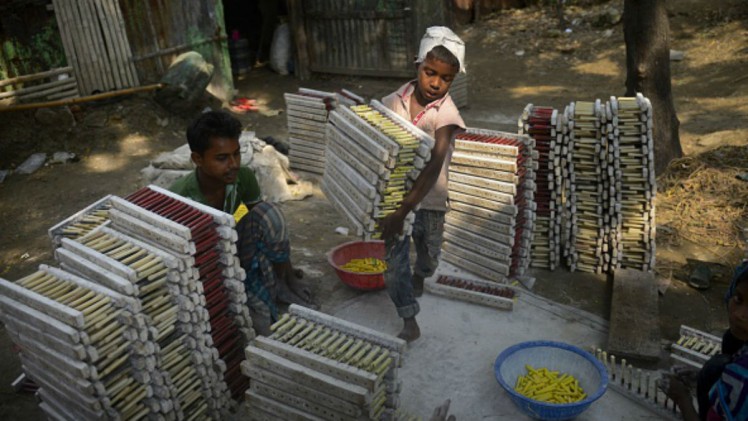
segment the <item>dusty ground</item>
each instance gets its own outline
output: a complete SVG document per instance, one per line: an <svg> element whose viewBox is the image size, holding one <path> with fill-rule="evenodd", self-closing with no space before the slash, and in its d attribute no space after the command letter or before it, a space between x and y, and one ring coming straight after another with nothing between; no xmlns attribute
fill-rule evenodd
<svg viewBox="0 0 748 421"><path fill-rule="evenodd" d="M729 268L742 252L737 239L738 227L745 226L748 183L729 185L727 190L713 188L748 167L748 82L745 69L748 62L748 5L744 2L678 1L671 14L672 48L686 52L685 60L672 63L673 90L681 126L681 140L688 159L677 162L658 195L658 275L671 284L660 300L660 321L664 339L674 339L681 323L716 333L726 326L721 296L728 279ZM14 168L33 152L73 151L81 157L76 163L46 167L29 176L13 175L0 184L0 277L12 280L30 272L41 263L53 263L47 228L106 194L124 195L143 185L138 172L160 152L180 146L189 116L174 116L143 95L108 103L88 104L73 113L36 118L33 112L0 113L0 169ZM517 116L527 102L561 108L571 101L603 98L624 93L625 55L621 23L610 23L608 7L622 8L618 1L585 8L569 8L566 15L572 30L568 35L556 30L556 23L550 10L532 9L499 13L458 30L467 43L471 106L462 113L470 126L514 130ZM325 251L349 239L333 233L339 219L319 191L314 197L283 205L291 226L294 259L317 284L317 293L326 311L359 293L340 284L326 262ZM266 69L258 69L236 84L240 94L259 99L262 111L239 117L256 134L286 140L283 93L294 91L301 85L294 78L277 76ZM553 299L608 317L611 285L605 278L557 270L553 273L538 271L536 291ZM15 395L8 385L21 371L6 335L1 334L0 415L3 419L35 419L41 416L31 395ZM318 76L300 86L331 90L347 88L368 98L379 98L402 84L402 80ZM711 289L699 292L680 280L689 270L687 258L711 262L716 275ZM701 195L706 199L696 202L683 199ZM701 181L706 173L712 183Z"/></svg>

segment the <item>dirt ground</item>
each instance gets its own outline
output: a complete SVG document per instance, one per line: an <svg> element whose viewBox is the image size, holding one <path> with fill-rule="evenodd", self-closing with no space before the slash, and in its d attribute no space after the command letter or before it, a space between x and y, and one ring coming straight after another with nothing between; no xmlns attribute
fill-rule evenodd
<svg viewBox="0 0 748 421"><path fill-rule="evenodd" d="M669 172L660 175L658 199L658 277L665 288L660 300L660 318L663 340L676 339L680 323L718 334L727 326L722 297L732 267L744 253L746 243L739 238L740 228L746 226L747 183L735 181L734 175L748 170L748 5L743 1L708 1L685 0L676 2L671 10L672 49L685 52L685 60L672 62L673 91L681 127L681 142L687 157L674 163ZM72 111L0 113L0 170L16 168L30 153L66 151L77 153L79 162L46 166L31 175L12 175L0 184L0 277L13 280L33 271L41 263L54 263L47 228L107 194L126 195L142 185L139 171L157 154L183 145L185 128L191 116L176 116L156 105L147 94L104 103L84 104ZM469 126L515 131L518 114L528 102L562 108L571 101L604 98L624 93L625 53L621 23L616 18L622 10L622 0L566 10L570 32L559 31L552 10L535 8L497 13L458 30L467 44L470 104L462 113ZM333 232L340 220L319 190L312 198L282 204L290 225L293 259L314 283L324 312L360 293L340 284L327 263L325 252L349 239ZM236 83L239 95L259 99L261 111L239 116L246 127L260 135L286 141L283 93L296 91L299 86L328 90L349 89L367 98L380 98L400 85L404 80L319 76L302 83L291 77L278 76L265 68L257 69ZM608 278L559 270L535 272L537 293L608 318L611 290ZM0 403L0 419L41 419L32 394L15 394L8 384L20 373L19 362L5 333L0 338ZM711 288L700 292L683 282L693 260L707 261L715 274Z"/></svg>

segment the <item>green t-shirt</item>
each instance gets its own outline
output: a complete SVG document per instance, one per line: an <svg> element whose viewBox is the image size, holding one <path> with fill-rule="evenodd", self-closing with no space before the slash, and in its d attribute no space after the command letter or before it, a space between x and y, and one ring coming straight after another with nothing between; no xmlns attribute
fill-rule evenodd
<svg viewBox="0 0 748 421"><path fill-rule="evenodd" d="M230 214L234 214L241 203L248 205L255 204L261 200L261 194L259 184L252 170L246 167L240 167L238 174L236 183L227 185L223 211ZM170 191L204 204L207 204L207 200L201 191L197 179L196 170L195 170L174 182L169 188Z"/></svg>

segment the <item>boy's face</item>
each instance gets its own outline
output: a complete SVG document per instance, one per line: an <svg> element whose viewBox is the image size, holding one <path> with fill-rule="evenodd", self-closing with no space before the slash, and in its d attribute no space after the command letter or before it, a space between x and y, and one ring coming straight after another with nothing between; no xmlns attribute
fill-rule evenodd
<svg viewBox="0 0 748 421"><path fill-rule="evenodd" d="M219 137L211 137L209 143L209 147L201 154L194 151L191 156L201 174L215 182L220 182L226 184L231 184L235 182L237 178L241 159L240 147L238 139L234 139Z"/></svg>
<svg viewBox="0 0 748 421"><path fill-rule="evenodd" d="M744 341L748 340L748 281L743 280L736 286L735 291L728 304L729 327L732 334L739 339Z"/></svg>
<svg viewBox="0 0 748 421"><path fill-rule="evenodd" d="M416 93L421 106L442 98L448 91L459 70L458 66L452 66L445 62L431 57L427 55L424 61L417 66L417 88ZM426 102L421 104L421 99Z"/></svg>

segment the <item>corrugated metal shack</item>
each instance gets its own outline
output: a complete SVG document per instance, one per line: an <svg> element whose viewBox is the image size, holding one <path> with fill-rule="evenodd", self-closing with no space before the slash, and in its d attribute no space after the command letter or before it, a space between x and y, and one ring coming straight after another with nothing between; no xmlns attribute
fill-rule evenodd
<svg viewBox="0 0 748 421"><path fill-rule="evenodd" d="M220 98L229 99L234 92L224 25L222 0L199 0L175 2L164 0L4 0L0 8L0 41L2 48L0 59L0 100L6 99L10 102L32 102L74 97L134 87L159 81L171 62L177 55L190 50L197 51L214 66L214 76L208 90Z"/></svg>
<svg viewBox="0 0 748 421"><path fill-rule="evenodd" d="M42 101L75 97L141 86L159 81L177 55L190 50L198 51L214 68L214 76L208 90L219 98L230 99L234 90L225 25L223 0L195 0L174 2L166 0L4 0L0 5L0 100L6 103ZM353 75L408 77L413 74L412 61L416 53L419 38L427 26L448 24L452 0L287 0L296 52L296 75L302 79L308 78L311 72Z"/></svg>
<svg viewBox="0 0 748 421"><path fill-rule="evenodd" d="M314 1L288 0L288 6L297 55L296 66L297 76L304 80L313 72L353 75L408 77L414 74L413 64L420 38L428 26L449 24L450 1L444 0L320 0Z"/></svg>

